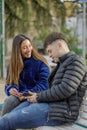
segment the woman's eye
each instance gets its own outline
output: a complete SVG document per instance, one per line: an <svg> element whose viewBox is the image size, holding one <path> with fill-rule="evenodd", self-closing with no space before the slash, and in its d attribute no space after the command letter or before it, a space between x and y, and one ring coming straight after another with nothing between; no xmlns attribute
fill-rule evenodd
<svg viewBox="0 0 87 130"><path fill-rule="evenodd" d="M23 49L27 49L25 46Z"/></svg>

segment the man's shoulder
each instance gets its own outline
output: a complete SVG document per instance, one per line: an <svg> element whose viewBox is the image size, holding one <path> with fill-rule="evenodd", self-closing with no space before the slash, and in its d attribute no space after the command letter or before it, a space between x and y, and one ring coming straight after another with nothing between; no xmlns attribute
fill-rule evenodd
<svg viewBox="0 0 87 130"><path fill-rule="evenodd" d="M73 58L74 61L79 63L80 64L84 65L85 67L85 62L83 57L76 54Z"/></svg>
<svg viewBox="0 0 87 130"><path fill-rule="evenodd" d="M74 66L72 65L77 66L79 66L77 67L81 66L85 67L85 63L83 58L80 56L76 54L73 54L69 57L68 57L64 63L66 66L70 65Z"/></svg>
<svg viewBox="0 0 87 130"><path fill-rule="evenodd" d="M72 54L69 58L70 61L75 61L82 62L84 65L84 59L80 56L74 53L75 54Z"/></svg>

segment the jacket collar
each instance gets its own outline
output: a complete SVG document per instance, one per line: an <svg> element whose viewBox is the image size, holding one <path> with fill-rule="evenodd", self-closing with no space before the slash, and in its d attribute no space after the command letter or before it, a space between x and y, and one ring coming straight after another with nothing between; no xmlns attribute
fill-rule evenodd
<svg viewBox="0 0 87 130"><path fill-rule="evenodd" d="M59 59L60 63L64 62L67 58L73 55L75 55L75 53L71 51L72 52L69 52L61 57L59 57Z"/></svg>

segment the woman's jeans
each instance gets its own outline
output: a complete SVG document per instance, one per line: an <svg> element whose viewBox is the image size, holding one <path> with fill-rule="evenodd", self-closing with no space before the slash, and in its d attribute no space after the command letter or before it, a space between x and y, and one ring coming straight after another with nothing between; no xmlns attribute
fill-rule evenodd
<svg viewBox="0 0 87 130"><path fill-rule="evenodd" d="M22 103L12 111L11 112L7 114L2 117L1 116L0 123L0 130L15 130L19 128L23 129L23 128L27 129L28 127L28 129L35 128L41 126L57 126L63 123L62 121L53 120L49 120L48 117L49 105L46 103L32 103L32 104L26 101Z"/></svg>
<svg viewBox="0 0 87 130"><path fill-rule="evenodd" d="M11 112L11 110L12 110L21 103L19 99L15 96L11 95L12 96L7 97L4 102L4 105L2 111L2 116L6 114L7 113Z"/></svg>

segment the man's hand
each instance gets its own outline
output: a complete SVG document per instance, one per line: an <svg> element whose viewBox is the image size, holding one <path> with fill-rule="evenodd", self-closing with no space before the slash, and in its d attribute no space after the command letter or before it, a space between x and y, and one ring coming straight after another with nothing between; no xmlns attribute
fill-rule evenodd
<svg viewBox="0 0 87 130"><path fill-rule="evenodd" d="M26 100L26 97L25 96L21 96L19 97L18 97L20 101L22 101Z"/></svg>
<svg viewBox="0 0 87 130"><path fill-rule="evenodd" d="M36 103L37 102L36 97L37 97L37 93L34 93L29 91L29 96L26 97L27 101L31 102L32 103Z"/></svg>

